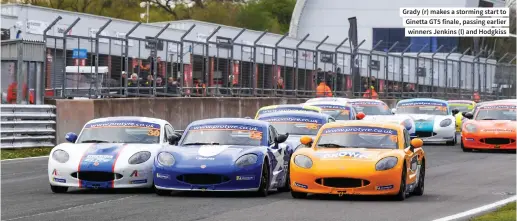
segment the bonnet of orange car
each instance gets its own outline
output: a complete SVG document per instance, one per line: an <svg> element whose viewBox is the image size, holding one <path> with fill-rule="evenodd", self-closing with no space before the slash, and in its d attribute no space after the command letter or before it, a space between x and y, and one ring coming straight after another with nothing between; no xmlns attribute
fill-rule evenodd
<svg viewBox="0 0 517 221"><path fill-rule="evenodd" d="M390 156L399 156L403 155L402 150L392 149L376 149L354 148L308 148L298 152L295 154L302 154L310 157L313 161L318 167L335 167L336 161L345 163L349 163L359 167L363 165L367 165L374 164L379 160L385 157Z"/></svg>
<svg viewBox="0 0 517 221"><path fill-rule="evenodd" d="M477 125L480 129L484 130L497 129L503 129L510 130L513 132L515 132L517 124L517 122L516 121L504 120L470 120L472 121L467 121L467 123Z"/></svg>

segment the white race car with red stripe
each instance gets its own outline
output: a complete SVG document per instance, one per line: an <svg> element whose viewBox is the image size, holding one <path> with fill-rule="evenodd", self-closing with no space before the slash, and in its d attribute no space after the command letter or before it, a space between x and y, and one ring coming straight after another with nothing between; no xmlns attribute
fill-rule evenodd
<svg viewBox="0 0 517 221"><path fill-rule="evenodd" d="M171 137L182 137L174 129L169 122L160 119L140 117L109 117L92 120L86 123L79 135L72 133L66 133L66 140L70 142L57 145L50 153L48 164L48 174L51 190L56 193L67 192L69 187L93 189L104 188L153 188L153 180L152 173L153 161L159 149L167 145L174 145L177 141Z"/></svg>

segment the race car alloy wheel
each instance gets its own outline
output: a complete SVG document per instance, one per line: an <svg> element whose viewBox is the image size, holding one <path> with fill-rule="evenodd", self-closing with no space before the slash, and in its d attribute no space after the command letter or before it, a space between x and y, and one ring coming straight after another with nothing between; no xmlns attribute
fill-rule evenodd
<svg viewBox="0 0 517 221"><path fill-rule="evenodd" d="M406 197L406 184L407 168L405 164L404 165L402 169L402 172L400 184L400 189L397 195L394 196L395 200L400 201L404 201Z"/></svg>
<svg viewBox="0 0 517 221"><path fill-rule="evenodd" d="M413 195L419 196L423 195L424 191L425 173L425 160L422 160L422 163L420 168L420 172L419 176L418 185L413 192Z"/></svg>
<svg viewBox="0 0 517 221"><path fill-rule="evenodd" d="M57 193L64 193L68 191L68 187L55 186L51 185L50 184L51 190L52 192Z"/></svg>
<svg viewBox="0 0 517 221"><path fill-rule="evenodd" d="M288 166L288 170L286 172L286 176L284 186L283 186L279 188L278 187L278 191L283 192L289 192L290 190L290 169L289 167L291 166Z"/></svg>
<svg viewBox="0 0 517 221"><path fill-rule="evenodd" d="M266 197L268 195L270 183L269 174L269 167L267 163L264 163L262 167L262 173L260 181L260 185L257 194L262 197Z"/></svg>
<svg viewBox="0 0 517 221"><path fill-rule="evenodd" d="M472 149L466 148L465 147L463 143L463 140L461 143L461 148L463 151L464 152L472 152Z"/></svg>

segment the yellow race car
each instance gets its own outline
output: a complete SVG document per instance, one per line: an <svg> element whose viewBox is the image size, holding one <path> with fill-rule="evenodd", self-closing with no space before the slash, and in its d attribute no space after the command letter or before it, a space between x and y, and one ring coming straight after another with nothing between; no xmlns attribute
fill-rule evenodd
<svg viewBox="0 0 517 221"><path fill-rule="evenodd" d="M299 148L292 156L289 168L291 188L291 194L293 198L305 198L309 193L316 194L351 195L390 195L399 200L403 200L409 195L423 195L425 174L426 156L422 147L423 141L417 138L411 140L408 132L404 126L392 123L355 121L338 122L328 123L321 127L314 141L311 137L305 136L300 138L301 143L305 145L305 148Z"/></svg>
<svg viewBox="0 0 517 221"><path fill-rule="evenodd" d="M453 114L455 115L456 123L456 130L457 132L461 132L462 124L464 119L463 114L463 113L470 112L473 110L476 105L476 102L468 100L449 100L448 102L450 109L454 110Z"/></svg>
<svg viewBox="0 0 517 221"><path fill-rule="evenodd" d="M311 112L322 113L322 109L321 108L305 104L285 104L283 105L272 105L263 107L258 110L255 116L255 119L258 119L260 115L265 114L278 112L291 111L304 111Z"/></svg>

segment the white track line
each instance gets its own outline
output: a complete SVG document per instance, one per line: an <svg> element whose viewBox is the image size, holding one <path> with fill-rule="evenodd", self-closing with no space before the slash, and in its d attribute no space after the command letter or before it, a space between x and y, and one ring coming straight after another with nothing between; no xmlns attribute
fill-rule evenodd
<svg viewBox="0 0 517 221"><path fill-rule="evenodd" d="M39 156L37 157L18 158L12 159L1 160L1 162L14 161L19 161L26 160L37 159L46 158L49 156Z"/></svg>
<svg viewBox="0 0 517 221"><path fill-rule="evenodd" d="M517 200L517 196L512 196L512 197L499 201L489 204L476 208L460 213L453 215L434 220L432 221L449 221L457 219L464 218L468 216L471 216L491 210Z"/></svg>

